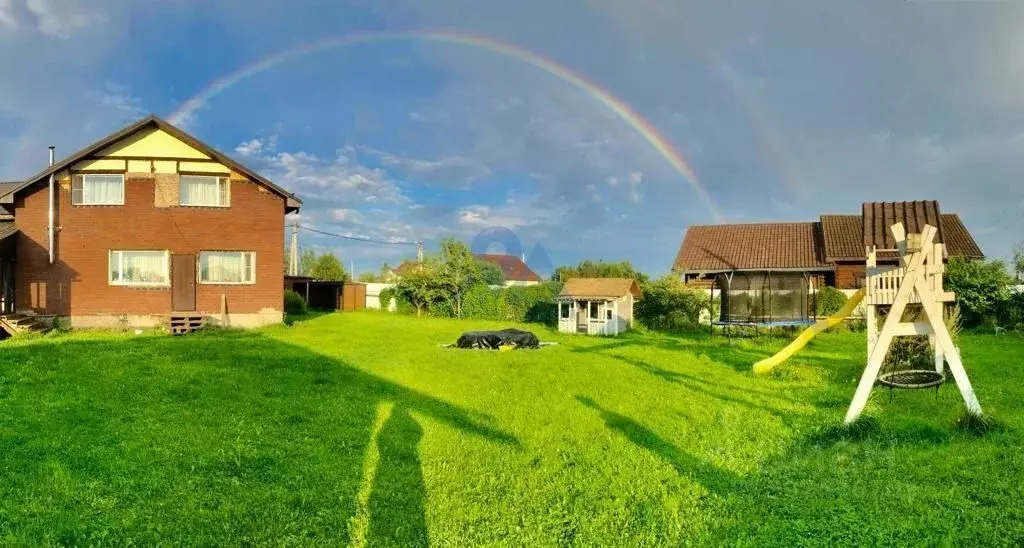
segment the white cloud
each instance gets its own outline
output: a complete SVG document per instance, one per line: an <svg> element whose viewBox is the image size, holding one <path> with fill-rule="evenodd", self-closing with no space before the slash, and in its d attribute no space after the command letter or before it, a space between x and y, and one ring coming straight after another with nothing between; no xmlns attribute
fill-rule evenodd
<svg viewBox="0 0 1024 548"><path fill-rule="evenodd" d="M332 216L334 220L349 224L357 225L362 223L364 218L362 213L354 209L342 208L337 208L332 211Z"/></svg>
<svg viewBox="0 0 1024 548"><path fill-rule="evenodd" d="M443 156L436 159L424 159L394 153L369 147L358 147L359 151L366 153L375 158L380 164L396 173L420 182L442 186L459 187L466 187L477 181L485 178L491 175L491 170L486 166L467 157L456 155Z"/></svg>
<svg viewBox="0 0 1024 548"><path fill-rule="evenodd" d="M30 28L48 36L66 40L78 31L108 21L109 17L104 9L109 7L107 3L96 0L0 0L0 23L15 29Z"/></svg>
<svg viewBox="0 0 1024 548"><path fill-rule="evenodd" d="M142 115L146 112L142 105L141 99L132 94L131 88L112 82L107 82L104 91L99 94L99 102L104 106L110 107L133 117L138 117Z"/></svg>
<svg viewBox="0 0 1024 548"><path fill-rule="evenodd" d="M258 138L255 138L240 144L234 149L236 153L244 157L248 157L257 156L263 149L264 145L262 140Z"/></svg>

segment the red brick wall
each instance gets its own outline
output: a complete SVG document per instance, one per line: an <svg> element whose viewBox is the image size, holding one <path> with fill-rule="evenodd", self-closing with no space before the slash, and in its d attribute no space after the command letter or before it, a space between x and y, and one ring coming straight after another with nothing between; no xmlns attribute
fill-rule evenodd
<svg viewBox="0 0 1024 548"><path fill-rule="evenodd" d="M835 266L835 286L839 289L858 289L862 287L865 274L865 263L837 263Z"/></svg>
<svg viewBox="0 0 1024 548"><path fill-rule="evenodd" d="M74 315L114 314L140 315L171 313L171 288L132 288L108 285L108 250L168 250L172 253L197 253L202 250L256 251L255 285L196 285L196 312L219 315L221 308L221 294L226 295L228 312L232 314L256 313L266 308L282 310L283 289L284 199L245 180L232 180L230 208L158 208L154 206L154 176L149 174L128 174L125 187L125 206L72 206L69 185L57 184L57 257L54 265L49 265L46 234L48 201L47 185L43 184L21 194L16 201L15 222L22 232L18 235L15 274L17 308L43 314Z"/></svg>

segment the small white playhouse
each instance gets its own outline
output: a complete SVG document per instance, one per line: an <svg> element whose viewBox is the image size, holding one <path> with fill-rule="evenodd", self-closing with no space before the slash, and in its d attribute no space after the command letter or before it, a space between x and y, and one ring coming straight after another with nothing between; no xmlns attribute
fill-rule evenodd
<svg viewBox="0 0 1024 548"><path fill-rule="evenodd" d="M620 278L576 278L566 281L561 292L556 300L558 307L558 327L560 332L593 335L617 335L630 329L633 324L633 304L642 298L641 290L635 280Z"/></svg>

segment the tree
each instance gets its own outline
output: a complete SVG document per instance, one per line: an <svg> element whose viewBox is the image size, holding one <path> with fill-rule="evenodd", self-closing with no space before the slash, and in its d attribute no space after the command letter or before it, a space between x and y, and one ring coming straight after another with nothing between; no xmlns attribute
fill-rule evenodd
<svg viewBox="0 0 1024 548"><path fill-rule="evenodd" d="M678 276L669 274L643 285L643 299L637 302L635 306L636 319L651 329L665 331L686 331L699 325L701 313L705 310L711 311L711 303L707 294L703 290L686 286Z"/></svg>
<svg viewBox="0 0 1024 548"><path fill-rule="evenodd" d="M481 274L478 262L466 244L449 237L442 240L440 244L441 251L440 255L441 263L439 271L440 279L450 295L454 297L456 317L461 317L462 295L473 285L481 281Z"/></svg>
<svg viewBox="0 0 1024 548"><path fill-rule="evenodd" d="M480 280L484 283L490 286L499 286L504 285L505 281L504 275L500 267L496 264L485 261L478 261L478 266L480 273Z"/></svg>
<svg viewBox="0 0 1024 548"><path fill-rule="evenodd" d="M973 326L981 324L986 318L993 318L998 306L1010 297L1010 288L1014 281L1003 261L968 260L957 258L951 258L946 268L944 279L944 284L947 290L955 292L957 302L964 314L966 323Z"/></svg>
<svg viewBox="0 0 1024 548"><path fill-rule="evenodd" d="M556 268L552 276L552 280L563 282L572 278L626 278L633 279L642 284L650 280L649 276L635 269L629 261L614 263L600 261L582 260L577 265L561 266Z"/></svg>
<svg viewBox="0 0 1024 548"><path fill-rule="evenodd" d="M327 252L318 255L313 249L303 249L300 258L300 275L307 276L318 280L329 281L345 281L347 277L344 267L339 259L332 252Z"/></svg>
<svg viewBox="0 0 1024 548"><path fill-rule="evenodd" d="M1024 242L1020 242L1014 247L1013 254L1013 265L1014 271L1017 277L1018 281L1024 280Z"/></svg>
<svg viewBox="0 0 1024 548"><path fill-rule="evenodd" d="M447 296L445 284L441 278L438 266L432 262L422 264L418 268L410 269L402 277L395 287L396 292L403 297L416 308L417 316L421 316L423 310L435 302L443 299Z"/></svg>

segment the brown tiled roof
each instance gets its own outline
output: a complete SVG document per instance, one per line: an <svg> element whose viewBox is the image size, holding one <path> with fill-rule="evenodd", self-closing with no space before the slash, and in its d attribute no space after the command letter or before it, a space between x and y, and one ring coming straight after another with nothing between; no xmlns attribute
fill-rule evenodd
<svg viewBox="0 0 1024 548"><path fill-rule="evenodd" d="M635 280L624 278L573 278L566 281L559 296L563 297L584 298L620 298L628 294L632 293L635 299L642 299L642 292Z"/></svg>
<svg viewBox="0 0 1024 548"><path fill-rule="evenodd" d="M506 281L534 281L539 282L543 280L517 256L504 254L473 254L476 259L497 265L501 270Z"/></svg>
<svg viewBox="0 0 1024 548"><path fill-rule="evenodd" d="M5 239L18 233L19 230L13 221L0 221L0 240L5 240Z"/></svg>
<svg viewBox="0 0 1024 548"><path fill-rule="evenodd" d="M947 255L953 257L974 258L979 259L984 258L984 254L957 214L940 214L940 220L941 226L940 230L943 236Z"/></svg>
<svg viewBox="0 0 1024 548"><path fill-rule="evenodd" d="M795 223L768 223L691 226L688 230L676 258L673 269L677 271L698 272L716 272L738 270L826 270L830 268L821 255L821 232L819 222L799 222Z"/></svg>
<svg viewBox="0 0 1024 548"><path fill-rule="evenodd" d="M872 204L870 208L872 217L871 238L878 238L878 221L889 222L885 226L885 231L888 236L882 245L875 244L878 248L889 249L895 246L889 227L897 220L904 222L905 228L913 225L913 229L907 228L907 233L919 233L925 224L932 224L938 228L935 241L946 245L946 254L951 257L984 258L983 253L957 214L948 214L938 213L938 223L935 222L931 212L939 212L938 203L916 202L912 203L889 203L882 209L888 209L889 213L883 212L881 216L876 216L877 204ZM869 238L861 216L851 215L821 215L826 261L849 260L864 260L865 241ZM919 206L911 205L924 203L924 220L916 215ZM906 217L909 211L913 214L912 225ZM893 253L881 253L886 257L895 257ZM902 219L896 218L901 211L903 215ZM864 204L863 208L868 208L870 204Z"/></svg>
<svg viewBox="0 0 1024 548"><path fill-rule="evenodd" d="M890 226L901 221L907 234L921 233L926 224L938 228L934 243L944 243L938 202L933 200L927 201L897 202L867 202L862 204L863 230L863 246L874 246L880 249L894 249L896 245Z"/></svg>
<svg viewBox="0 0 1024 548"><path fill-rule="evenodd" d="M820 219L823 233L824 253L825 260L830 262L838 260L856 260L865 258L865 248L862 242L863 238L863 227L861 215L821 215Z"/></svg>

